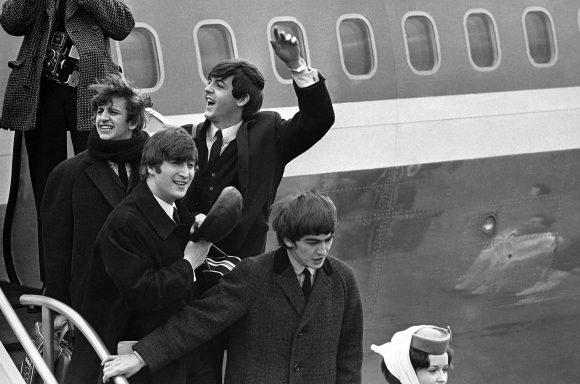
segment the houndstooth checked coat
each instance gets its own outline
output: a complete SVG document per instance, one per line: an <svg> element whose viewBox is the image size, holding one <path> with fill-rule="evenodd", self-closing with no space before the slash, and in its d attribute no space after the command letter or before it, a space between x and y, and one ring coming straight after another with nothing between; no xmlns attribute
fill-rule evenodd
<svg viewBox="0 0 580 384"><path fill-rule="evenodd" d="M0 128L25 131L34 129L36 121L36 114L39 98L40 79L44 55L48 46L49 32L53 28L56 0L8 0L3 4L0 23L6 32L15 36L25 36L18 57L7 64L13 70L9 76L0 123ZM80 57L80 79L77 91L77 130L88 131L92 126L90 103L91 93L87 87L92 83L110 73L118 73L121 69L111 60L109 39L122 40L128 36L134 26L134 19L129 8L120 0L66 0L65 29L78 49Z"/></svg>
<svg viewBox="0 0 580 384"><path fill-rule="evenodd" d="M246 258L201 297L183 308L163 325L138 342L133 348L143 358L151 372L155 372L172 361L184 355L229 327L225 384L360 384L363 355L362 341L363 335L363 315L360 294L353 272L347 264L331 256L327 257L322 267L317 271L310 298L306 302L285 248L280 248L275 251L258 256Z"/></svg>

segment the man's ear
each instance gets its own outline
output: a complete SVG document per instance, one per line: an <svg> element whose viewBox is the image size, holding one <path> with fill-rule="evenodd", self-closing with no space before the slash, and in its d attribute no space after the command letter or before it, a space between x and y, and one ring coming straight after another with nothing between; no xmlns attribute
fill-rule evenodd
<svg viewBox="0 0 580 384"><path fill-rule="evenodd" d="M290 249L295 247L295 246L294 242L293 242L286 238L283 238L284 243L286 246L286 247Z"/></svg>
<svg viewBox="0 0 580 384"><path fill-rule="evenodd" d="M250 98L251 97L247 94L237 100L237 106L239 107L243 107L249 102Z"/></svg>
<svg viewBox="0 0 580 384"><path fill-rule="evenodd" d="M154 167L151 166L147 166L147 170L148 174L149 175L153 176L154 175L157 173Z"/></svg>

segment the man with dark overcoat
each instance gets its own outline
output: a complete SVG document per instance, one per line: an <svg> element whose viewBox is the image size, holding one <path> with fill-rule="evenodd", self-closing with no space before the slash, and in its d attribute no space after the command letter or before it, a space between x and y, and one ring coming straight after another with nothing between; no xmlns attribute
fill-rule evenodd
<svg viewBox="0 0 580 384"><path fill-rule="evenodd" d="M280 210L272 222L281 248L272 252L245 259L216 285L175 315L164 325L160 327L134 345L132 354L108 357L104 362L104 381L121 374L130 377L143 368L155 372L210 339L230 326L225 383L238 384L305 383L328 384L361 382L363 321L360 293L352 271L347 264L329 255L334 236L336 221L336 207L326 195L308 192L293 195L282 201Z"/></svg>
<svg viewBox="0 0 580 384"><path fill-rule="evenodd" d="M264 78L256 66L243 59L224 60L215 65L209 72L205 95L206 100L205 121L192 129L200 157L200 168L185 199L185 203L192 212L206 215L224 187L233 186L241 192L244 201L242 215L237 225L231 233L214 245L226 253L243 258L264 253L270 210L287 164L322 139L334 122L334 112L330 96L325 84L325 78L315 69L308 67L300 55L299 43L296 37L274 28L274 39L270 42L275 54L289 67L298 101L299 111L289 120L282 119L278 112L260 112L263 98Z"/></svg>
<svg viewBox="0 0 580 384"><path fill-rule="evenodd" d="M47 182L46 191L41 207L41 219L46 224L43 228L44 261L46 272L46 295L67 304L78 311L82 300L82 283L91 262L94 243L101 228L110 212L132 191L139 181L139 167L143 146L149 135L143 129L146 125L146 108L152 105L148 95L140 93L118 75L110 75L90 86L95 93L90 103L94 118L94 126L89 136L88 149L58 165L51 173Z"/></svg>
<svg viewBox="0 0 580 384"><path fill-rule="evenodd" d="M143 146L149 135L143 130L146 123L146 108L152 104L148 95L139 93L118 75L109 75L89 87L96 92L90 103L94 118L94 126L88 138L88 149L58 165L50 174L41 207L42 231L46 285L45 295L58 300L79 311L86 288L86 280L93 253L93 247L98 234L111 211L133 190L140 180L139 167ZM54 322L57 328L64 324L64 316L57 315ZM76 336L76 344L82 343L82 334ZM69 376L73 378L76 373L69 371ZM72 359L76 360L78 353L74 352Z"/></svg>
<svg viewBox="0 0 580 384"><path fill-rule="evenodd" d="M110 351L122 350L123 346L143 337L165 322L192 299L199 296L199 286L203 279L202 274L193 272L204 262L210 244L203 240L197 242L196 249L202 247L203 252L192 254L193 242L189 240L194 218L181 201L194 177L197 159L197 153L192 137L181 127L168 127L150 137L144 147L141 165L141 181L129 196L115 208L106 221L96 241L81 313L94 328ZM172 362L162 369L155 371L144 370L131 379L131 383L198 384L217 384L205 345L194 352ZM99 367L99 359L77 359L90 372ZM100 372L94 377L77 378L77 383L96 383ZM75 354L80 353L87 356L85 348L74 351L72 363L75 363ZM74 371L83 371L78 365Z"/></svg>

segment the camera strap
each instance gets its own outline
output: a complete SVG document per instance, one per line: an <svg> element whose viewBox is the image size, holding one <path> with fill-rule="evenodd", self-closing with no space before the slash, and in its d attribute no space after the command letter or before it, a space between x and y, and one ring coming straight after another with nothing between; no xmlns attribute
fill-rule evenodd
<svg viewBox="0 0 580 384"><path fill-rule="evenodd" d="M64 25L66 9L66 0L56 0L55 3L55 17L54 30L66 31L65 30L65 25Z"/></svg>

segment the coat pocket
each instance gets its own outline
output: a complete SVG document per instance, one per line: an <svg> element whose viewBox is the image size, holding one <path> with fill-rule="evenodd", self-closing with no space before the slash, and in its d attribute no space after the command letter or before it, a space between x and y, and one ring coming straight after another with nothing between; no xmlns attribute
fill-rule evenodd
<svg viewBox="0 0 580 384"><path fill-rule="evenodd" d="M14 69L22 67L24 63L24 60L10 60L8 63L8 67L12 69Z"/></svg>

